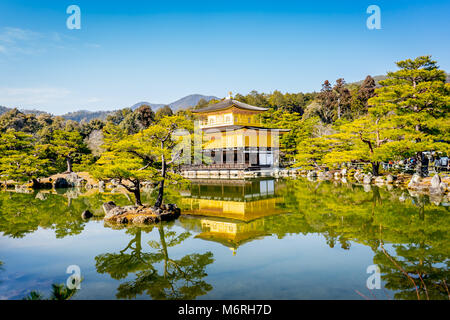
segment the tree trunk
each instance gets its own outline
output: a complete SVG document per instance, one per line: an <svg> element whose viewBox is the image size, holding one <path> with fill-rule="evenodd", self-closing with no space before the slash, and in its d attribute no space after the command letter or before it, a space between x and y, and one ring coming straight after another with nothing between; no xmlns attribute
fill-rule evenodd
<svg viewBox="0 0 450 320"><path fill-rule="evenodd" d="M374 208L377 204L381 204L381 197L379 187L375 186L371 188L373 189L372 190L373 197L372 199Z"/></svg>
<svg viewBox="0 0 450 320"><path fill-rule="evenodd" d="M168 273L168 265L169 259L166 241L165 242L165 237L163 225L160 223L159 222L158 226L161 244L162 250L164 257L164 277L167 277Z"/></svg>
<svg viewBox="0 0 450 320"><path fill-rule="evenodd" d="M166 164L165 159L163 154L162 159L162 167L161 171L162 175L162 181L161 179L158 195L157 200L155 204L156 207L160 207L162 205L163 201L164 192L164 188L166 173Z"/></svg>
<svg viewBox="0 0 450 320"><path fill-rule="evenodd" d="M378 175L379 177L379 171L380 163L378 162L374 162L370 163L372 164L372 172L373 176L377 177Z"/></svg>
<svg viewBox="0 0 450 320"><path fill-rule="evenodd" d="M31 182L32 182L32 187L33 189L37 189L40 188L40 183L37 179L33 178Z"/></svg>
<svg viewBox="0 0 450 320"><path fill-rule="evenodd" d="M72 159L69 157L68 156L66 160L67 162L67 171L68 173L72 173Z"/></svg>
<svg viewBox="0 0 450 320"><path fill-rule="evenodd" d="M140 183L138 180L137 183L135 181L134 186L134 191L133 191L135 198L135 205L138 206L142 206L140 190Z"/></svg>

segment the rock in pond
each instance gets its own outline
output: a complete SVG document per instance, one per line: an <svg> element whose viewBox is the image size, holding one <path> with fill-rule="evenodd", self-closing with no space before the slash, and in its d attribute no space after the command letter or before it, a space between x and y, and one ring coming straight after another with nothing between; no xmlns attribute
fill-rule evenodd
<svg viewBox="0 0 450 320"><path fill-rule="evenodd" d="M368 173L370 174L365 174L363 177L363 184L367 184L365 185L371 184L372 180L372 174Z"/></svg>
<svg viewBox="0 0 450 320"><path fill-rule="evenodd" d="M422 179L419 174L418 175L417 173L413 175L408 185L409 188L413 188L418 184L420 183Z"/></svg>
<svg viewBox="0 0 450 320"><path fill-rule="evenodd" d="M447 184L443 182L442 181L441 177L437 174L436 175L435 174L431 180L430 190L429 188L430 195L433 194L444 194L447 188Z"/></svg>
<svg viewBox="0 0 450 320"><path fill-rule="evenodd" d="M92 218L94 216L89 210L85 210L82 214L81 217L86 220Z"/></svg>
<svg viewBox="0 0 450 320"><path fill-rule="evenodd" d="M431 180L431 188L435 189L439 188L442 181L441 180L440 176L437 174L435 174Z"/></svg>
<svg viewBox="0 0 450 320"><path fill-rule="evenodd" d="M383 185L385 182L385 181L382 176L375 177L375 181L374 179L375 184L379 185Z"/></svg>
<svg viewBox="0 0 450 320"><path fill-rule="evenodd" d="M104 221L110 223L125 224L142 225L156 223L163 221L169 221L177 219L180 215L182 211L174 204L161 205L161 207L139 206L132 206L120 207L116 206L114 202L103 203L103 209L105 213Z"/></svg>
<svg viewBox="0 0 450 320"><path fill-rule="evenodd" d="M112 209L117 207L115 203L111 201L110 202L104 203L103 206L102 206L105 213L106 216L111 209L112 211Z"/></svg>
<svg viewBox="0 0 450 320"><path fill-rule="evenodd" d="M392 175L388 174L386 177L386 183L390 184L394 182L394 177Z"/></svg>
<svg viewBox="0 0 450 320"><path fill-rule="evenodd" d="M67 180L65 178L59 177L53 183L53 188L58 189L67 188L71 187L71 186Z"/></svg>

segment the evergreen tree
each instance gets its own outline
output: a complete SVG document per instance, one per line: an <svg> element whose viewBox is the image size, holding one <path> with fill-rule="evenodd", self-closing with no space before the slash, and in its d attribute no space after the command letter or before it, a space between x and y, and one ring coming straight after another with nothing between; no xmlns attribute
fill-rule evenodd
<svg viewBox="0 0 450 320"><path fill-rule="evenodd" d="M334 92L333 93L333 88L330 82L327 79L322 85L322 89L318 96L318 100L320 104L320 108L317 111L319 116L324 123L328 124L332 123L335 118L336 112L335 114L336 96Z"/></svg>
<svg viewBox="0 0 450 320"><path fill-rule="evenodd" d="M134 111L137 115L137 120L141 126L143 128L147 128L155 122L155 114L152 110L150 106L146 105L143 105Z"/></svg>
<svg viewBox="0 0 450 320"><path fill-rule="evenodd" d="M30 134L15 131L11 129L0 135L0 175L2 181L12 180L16 182L24 182L44 176L50 169L50 160L40 156L39 148L35 147L35 141Z"/></svg>
<svg viewBox="0 0 450 320"><path fill-rule="evenodd" d="M173 116L174 114L170 106L167 105L162 108L159 109L156 114L156 118L158 121L167 116Z"/></svg>
<svg viewBox="0 0 450 320"><path fill-rule="evenodd" d="M367 114L368 110L368 100L375 96L375 90L376 84L374 80L369 74L355 93L352 99L351 104L351 108L352 114L354 118Z"/></svg>
<svg viewBox="0 0 450 320"><path fill-rule="evenodd" d="M126 135L124 130L111 125L106 127L108 131L105 136L105 151L97 162L97 166L93 170L93 175L101 179L118 179L119 183L135 196L135 201L136 205L142 205L140 191L141 182L145 180L149 180L159 185L158 197L154 206L160 207L163 200L165 183L167 179L172 180L176 180L181 178L168 170L175 164L177 157L172 157L172 153L178 141L172 138L177 129L191 129L192 123L181 116L172 116L163 118L159 122L140 132L134 135Z"/></svg>
<svg viewBox="0 0 450 320"><path fill-rule="evenodd" d="M59 159L65 161L67 166L67 172L71 174L73 162L75 158L83 154L87 154L89 151L83 140L83 138L79 132L75 131L70 131L57 130L53 132L53 134L51 141L50 140L51 148L57 155Z"/></svg>
<svg viewBox="0 0 450 320"><path fill-rule="evenodd" d="M448 114L450 106L450 84L445 83L446 75L429 56L421 56L413 60L407 59L396 63L400 70L388 73L388 79L379 82L383 86L375 91L377 96L370 99L369 104L374 106L368 110L375 117L385 114L389 114L393 125L402 130L404 143L402 148L407 148L409 154L416 153L418 160L422 158L421 152L429 150L438 151L448 154L449 150L450 126L448 119ZM421 172L420 167L422 161L418 161L418 171Z"/></svg>
<svg viewBox="0 0 450 320"><path fill-rule="evenodd" d="M344 79L343 78L339 78L336 82L335 86L333 88L333 92L335 96L334 100L336 104L335 108L336 110L336 118L339 119L345 115L349 118L350 108L351 96L350 91L346 88L346 84Z"/></svg>

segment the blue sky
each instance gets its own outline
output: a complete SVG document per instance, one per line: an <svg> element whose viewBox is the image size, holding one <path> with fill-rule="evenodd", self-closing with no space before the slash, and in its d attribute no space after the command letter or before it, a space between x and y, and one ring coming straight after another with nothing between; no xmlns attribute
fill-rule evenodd
<svg viewBox="0 0 450 320"><path fill-rule="evenodd" d="M284 1L210 1L92 1L45 1L19 1L1 0L0 5L0 105L23 108L36 108L58 114L82 109L93 110L107 110L128 107L137 102L169 103L189 94L197 93L225 97L228 91L246 94L252 90L292 92L320 90L322 81L343 77L349 82L363 79L367 74L378 75L395 69L394 61L426 54L432 54L443 70L450 70L449 1ZM81 9L82 30L70 30L66 28L67 6L77 4ZM382 30L367 30L367 7L374 4L381 8Z"/></svg>

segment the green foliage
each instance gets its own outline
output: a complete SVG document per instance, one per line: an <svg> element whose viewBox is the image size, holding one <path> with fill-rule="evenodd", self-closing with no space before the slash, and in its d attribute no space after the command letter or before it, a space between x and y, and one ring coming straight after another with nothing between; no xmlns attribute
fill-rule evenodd
<svg viewBox="0 0 450 320"><path fill-rule="evenodd" d="M389 72L386 80L380 81L382 87L376 90L377 95L368 101L373 107L368 110L374 118L387 117L392 124L402 132L404 141L408 144L409 153L430 150L441 151L445 153L449 152L448 143L450 124L448 120L448 113L450 109L450 84L445 83L446 76L444 71L438 69L436 61L431 60L431 56L422 56L413 60L409 59L397 62L397 66L402 69L395 72Z"/></svg>
<svg viewBox="0 0 450 320"><path fill-rule="evenodd" d="M51 149L58 156L58 160L62 161L66 161L67 165L67 172L72 172L72 167L73 161L85 154L89 153L88 149L84 142L84 140L79 132L75 131L70 131L54 130L52 138L50 141Z"/></svg>
<svg viewBox="0 0 450 320"><path fill-rule="evenodd" d="M315 93L288 93L282 94L280 91L276 90L272 94L259 93L256 91L252 91L247 95L243 95L239 94L235 95L234 99L248 104L260 107L270 108L272 112L277 110L281 110L285 112L302 115L306 107L309 103L313 101L317 94Z"/></svg>
<svg viewBox="0 0 450 320"><path fill-rule="evenodd" d="M166 105L158 110L155 117L157 121L158 121L167 116L173 116L174 114L171 108L169 108L171 107Z"/></svg>
<svg viewBox="0 0 450 320"><path fill-rule="evenodd" d="M450 126L448 115L450 104L450 85L445 83L445 73L437 68L436 62L427 55L413 60L408 59L397 63L401 69L395 72L389 72L387 79L380 81L381 87L372 92L374 85L373 79L367 78L354 97L352 108L359 118L336 121L335 110L335 104L336 98L330 84L326 82L319 97L322 102L321 119L326 123L333 123L335 133L330 134L308 141L309 146L304 144L299 145L297 159L303 163L335 164L352 161L364 161L372 164L374 174L379 175L378 169L380 161L399 160L412 156L419 152L431 150L448 154L449 150ZM366 113L364 105L368 106Z"/></svg>
<svg viewBox="0 0 450 320"><path fill-rule="evenodd" d="M66 286L63 284L52 284L52 290L49 299L45 299L44 295L42 293L35 291L31 291L27 296L22 299L24 300L47 300L62 301L69 300L77 293L77 289L70 289Z"/></svg>
<svg viewBox="0 0 450 320"><path fill-rule="evenodd" d="M119 253L107 253L95 257L97 272L102 273L109 273L113 279L124 279L131 273L136 273L135 280L122 283L118 288L116 296L120 299L131 299L139 295L146 294L154 300L179 300L194 299L205 294L213 288L202 279L207 275L205 271L206 266L214 262L212 252L190 254L178 259L174 259L169 256L168 248L177 246L192 235L188 232L178 233L170 229L170 225L159 224L157 228L159 235L159 241L150 241L148 245L152 252L144 252L142 244L142 231L146 229L135 228L126 231L134 237L127 246ZM154 266L163 261L163 271L159 270Z"/></svg>
<svg viewBox="0 0 450 320"><path fill-rule="evenodd" d="M140 204L140 183L145 180L149 180L160 184L163 193L165 179L173 180L177 180L178 176L168 170L175 165L175 159L172 159L172 153L179 140L173 138L173 134L180 129L192 130L192 122L187 120L182 116L178 115L163 118L158 122L134 135L126 135L126 131L117 126L109 125L105 128L105 151L101 156L92 172L94 176L100 179L118 179L119 183L136 196L136 204Z"/></svg>
<svg viewBox="0 0 450 320"><path fill-rule="evenodd" d="M17 132L12 129L10 129L5 133L0 134L0 176L2 181L12 180L16 182L24 182L44 176L51 170L50 160L44 158L39 146L35 145L35 141L31 135L23 132Z"/></svg>
<svg viewBox="0 0 450 320"><path fill-rule="evenodd" d="M135 134L142 130L147 128L152 125L155 121L155 114L152 110L150 106L143 105L134 111L132 109L128 108L116 111L116 112L108 116L106 120L107 124L114 125L118 125L122 129L128 134Z"/></svg>
<svg viewBox="0 0 450 320"><path fill-rule="evenodd" d="M299 113L289 113L279 109L280 110L264 112L261 116L261 123L267 127L289 129L290 131L280 135L280 156L283 164L288 165L294 162L298 145L307 139L311 137L314 131L314 126L318 123L318 118L303 119Z"/></svg>
<svg viewBox="0 0 450 320"><path fill-rule="evenodd" d="M317 112L322 121L326 124L330 124L337 120L342 118L351 119L351 103L352 97L350 91L347 87L344 78L336 79L336 83L333 87L327 79L322 85L322 89L317 97L320 107Z"/></svg>
<svg viewBox="0 0 450 320"><path fill-rule="evenodd" d="M40 127L39 123L34 114L25 114L16 109L14 109L5 113L0 116L0 132L5 132L10 129L12 129L16 131L20 131L28 133L33 133Z"/></svg>
<svg viewBox="0 0 450 320"><path fill-rule="evenodd" d="M376 83L374 79L370 75L362 82L361 86L356 87L352 92L351 105L351 109L352 117L355 118L366 115L369 107L368 103L369 99L375 96L375 91Z"/></svg>

